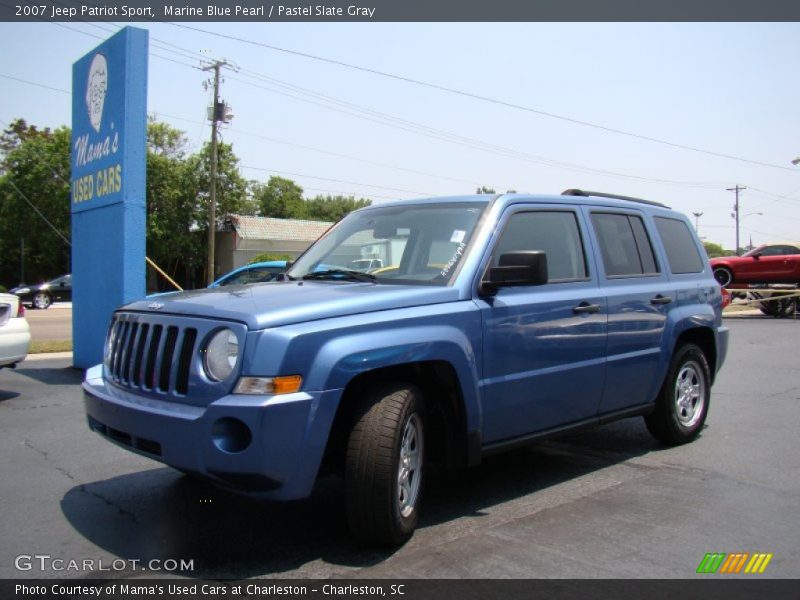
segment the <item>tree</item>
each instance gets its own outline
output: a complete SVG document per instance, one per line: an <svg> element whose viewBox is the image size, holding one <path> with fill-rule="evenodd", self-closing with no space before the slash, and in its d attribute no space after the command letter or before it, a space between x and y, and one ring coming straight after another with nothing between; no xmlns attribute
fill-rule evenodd
<svg viewBox="0 0 800 600"><path fill-rule="evenodd" d="M199 185L194 179L195 174L184 157L186 141L184 133L164 123L158 123L151 120L148 125L147 182L147 255L172 277L185 283L191 279L190 272L204 265L204 250L205 238L192 232L203 219L202 209L195 195Z"/></svg>
<svg viewBox="0 0 800 600"><path fill-rule="evenodd" d="M17 118L0 136L0 249L0 281L6 283L8 287L21 282L23 259L25 283L40 282L70 271L70 247L66 240L70 240L70 149L71 133L68 127L38 129Z"/></svg>
<svg viewBox="0 0 800 600"><path fill-rule="evenodd" d="M174 128L167 124L156 121L153 117L148 117L147 134L147 143L148 153L177 159L181 159L185 156L186 137L184 132Z"/></svg>
<svg viewBox="0 0 800 600"><path fill-rule="evenodd" d="M339 195L335 196L326 195L328 196L317 195L315 198L305 200L306 210L306 218L319 221L338 221L350 212L354 210L371 205L371 200L363 198L356 200L353 196L347 197Z"/></svg>
<svg viewBox="0 0 800 600"><path fill-rule="evenodd" d="M259 215L267 217L301 219L307 217L303 197L303 188L290 179L275 176L271 176L266 184L254 184L252 188L253 198L259 209Z"/></svg>
<svg viewBox="0 0 800 600"><path fill-rule="evenodd" d="M709 258L728 256L735 254L735 253L730 251L724 250L722 246L718 244L712 242L704 241L703 245Z"/></svg>
<svg viewBox="0 0 800 600"><path fill-rule="evenodd" d="M217 208L216 212L218 225L224 220L225 215L232 213L243 214L255 214L257 208L248 195L247 190L247 182L241 175L238 169L239 160L233 152L233 146L229 144L219 143L217 149ZM198 201L203 214L207 215L210 189L210 167L211 163L210 152L210 143L206 143L200 152L189 157L188 162L194 194ZM196 224L207 230L207 225L202 222Z"/></svg>
<svg viewBox="0 0 800 600"><path fill-rule="evenodd" d="M476 189L476 194L495 194L496 192L493 188L484 186L481 186Z"/></svg>

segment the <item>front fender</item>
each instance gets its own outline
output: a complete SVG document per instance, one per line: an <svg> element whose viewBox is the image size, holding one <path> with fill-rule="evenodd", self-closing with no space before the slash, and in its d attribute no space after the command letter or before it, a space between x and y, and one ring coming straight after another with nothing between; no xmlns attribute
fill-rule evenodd
<svg viewBox="0 0 800 600"><path fill-rule="evenodd" d="M442 361L451 365L458 379L462 399L464 403L467 431L471 433L480 430L481 408L477 392L479 380L474 346L464 331L456 327L440 325L436 326L405 327L381 331L380 334L370 333L359 333L335 338L322 346L312 362L307 381L309 389L343 389L358 375L378 369L428 361Z"/></svg>

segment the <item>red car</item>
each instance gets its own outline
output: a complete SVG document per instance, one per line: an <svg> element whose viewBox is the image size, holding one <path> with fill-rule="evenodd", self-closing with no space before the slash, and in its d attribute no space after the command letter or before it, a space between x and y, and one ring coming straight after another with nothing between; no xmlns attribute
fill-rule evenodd
<svg viewBox="0 0 800 600"><path fill-rule="evenodd" d="M762 245L748 252L740 257L735 256L714 258L710 260L714 275L717 281L724 287L734 284L761 283L800 283L800 243L775 243Z"/></svg>

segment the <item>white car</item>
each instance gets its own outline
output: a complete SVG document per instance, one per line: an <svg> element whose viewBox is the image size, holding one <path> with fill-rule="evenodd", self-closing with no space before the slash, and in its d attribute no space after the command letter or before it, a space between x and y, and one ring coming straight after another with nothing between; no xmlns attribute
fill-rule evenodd
<svg viewBox="0 0 800 600"><path fill-rule="evenodd" d="M14 367L27 356L31 338L29 326L24 316L25 310L18 296L12 294L0 293L0 370L4 367Z"/></svg>

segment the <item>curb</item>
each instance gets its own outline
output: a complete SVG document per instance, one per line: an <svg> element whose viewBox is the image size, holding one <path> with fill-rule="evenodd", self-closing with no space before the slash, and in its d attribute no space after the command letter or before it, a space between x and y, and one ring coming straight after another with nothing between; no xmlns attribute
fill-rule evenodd
<svg viewBox="0 0 800 600"><path fill-rule="evenodd" d="M32 361L36 361L50 359L73 359L73 352L55 352L53 353L44 353L30 354L26 357L24 362Z"/></svg>

